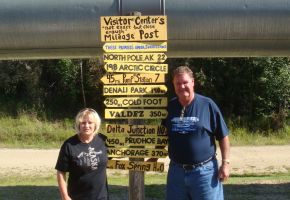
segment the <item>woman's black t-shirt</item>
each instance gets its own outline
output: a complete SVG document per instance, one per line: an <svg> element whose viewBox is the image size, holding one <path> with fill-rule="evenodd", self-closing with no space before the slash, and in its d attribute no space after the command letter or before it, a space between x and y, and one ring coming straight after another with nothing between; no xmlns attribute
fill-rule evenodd
<svg viewBox="0 0 290 200"><path fill-rule="evenodd" d="M61 147L55 169L60 171L69 173L68 182L68 192L70 197L74 200L107 200L108 197L107 184L106 168L108 159L107 156L107 148L105 144L105 137L98 133L90 143L82 143L79 139L77 135L72 136L65 141Z"/></svg>

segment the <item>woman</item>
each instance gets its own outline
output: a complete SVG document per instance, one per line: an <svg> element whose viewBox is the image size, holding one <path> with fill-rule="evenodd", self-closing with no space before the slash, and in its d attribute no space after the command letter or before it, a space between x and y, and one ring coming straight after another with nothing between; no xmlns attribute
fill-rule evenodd
<svg viewBox="0 0 290 200"><path fill-rule="evenodd" d="M107 156L107 149L105 145L105 139L103 135L97 133L101 124L101 120L98 114L95 110L89 108L85 108L78 113L75 119L75 128L77 133L73 136L67 139L63 144L60 150L55 169L57 170L57 179L62 200L104 200L108 199L107 182L106 168L108 159ZM66 172L70 174L66 183Z"/></svg>

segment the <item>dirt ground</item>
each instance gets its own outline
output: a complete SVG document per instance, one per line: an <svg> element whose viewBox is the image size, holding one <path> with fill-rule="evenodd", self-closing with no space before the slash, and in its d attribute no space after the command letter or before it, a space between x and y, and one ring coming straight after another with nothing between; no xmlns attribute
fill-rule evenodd
<svg viewBox="0 0 290 200"><path fill-rule="evenodd" d="M285 172L290 171L290 145L285 145L283 146L259 146L231 147L231 170L233 174L239 174L252 173L259 174L264 173L281 172ZM47 150L25 149L7 149L3 148L5 149L0 149L0 174L19 174L23 175L32 174L40 174L44 175L48 173L51 174L54 168L58 154L58 149ZM159 160L165 162L165 171L168 167L169 158ZM220 155L218 150L218 157L220 160Z"/></svg>

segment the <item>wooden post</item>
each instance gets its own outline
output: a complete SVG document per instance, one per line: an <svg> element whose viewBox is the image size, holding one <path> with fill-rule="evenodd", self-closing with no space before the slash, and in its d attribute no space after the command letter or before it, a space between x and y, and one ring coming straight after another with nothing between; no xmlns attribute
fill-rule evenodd
<svg viewBox="0 0 290 200"><path fill-rule="evenodd" d="M144 200L145 198L145 194L144 175L144 171L131 171L130 169L129 174L129 200ZM144 159L142 158L134 158L136 159L131 158L130 160L135 161L144 161Z"/></svg>
<svg viewBox="0 0 290 200"><path fill-rule="evenodd" d="M144 175L144 171L131 171L130 169L129 174L129 200L145 200L145 192ZM144 120L140 120L128 120L129 124L144 124ZM144 161L144 158L130 158L131 161ZM130 15L137 16L141 16L141 13L136 11L131 13L130 14Z"/></svg>

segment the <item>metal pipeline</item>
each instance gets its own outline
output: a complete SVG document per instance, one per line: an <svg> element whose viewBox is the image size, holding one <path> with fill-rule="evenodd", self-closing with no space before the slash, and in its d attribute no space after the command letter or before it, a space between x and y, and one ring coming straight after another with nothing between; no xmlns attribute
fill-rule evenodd
<svg viewBox="0 0 290 200"><path fill-rule="evenodd" d="M0 0L0 59L4 60L11 59L83 58L91 58L102 54L102 48L103 44L100 40L100 16L125 15L129 12L138 11L145 15L165 14L168 18L168 57L237 57L260 56L290 56L290 0L177 0L84 0L80 1L74 0L51 0L47 1L35 0Z"/></svg>

